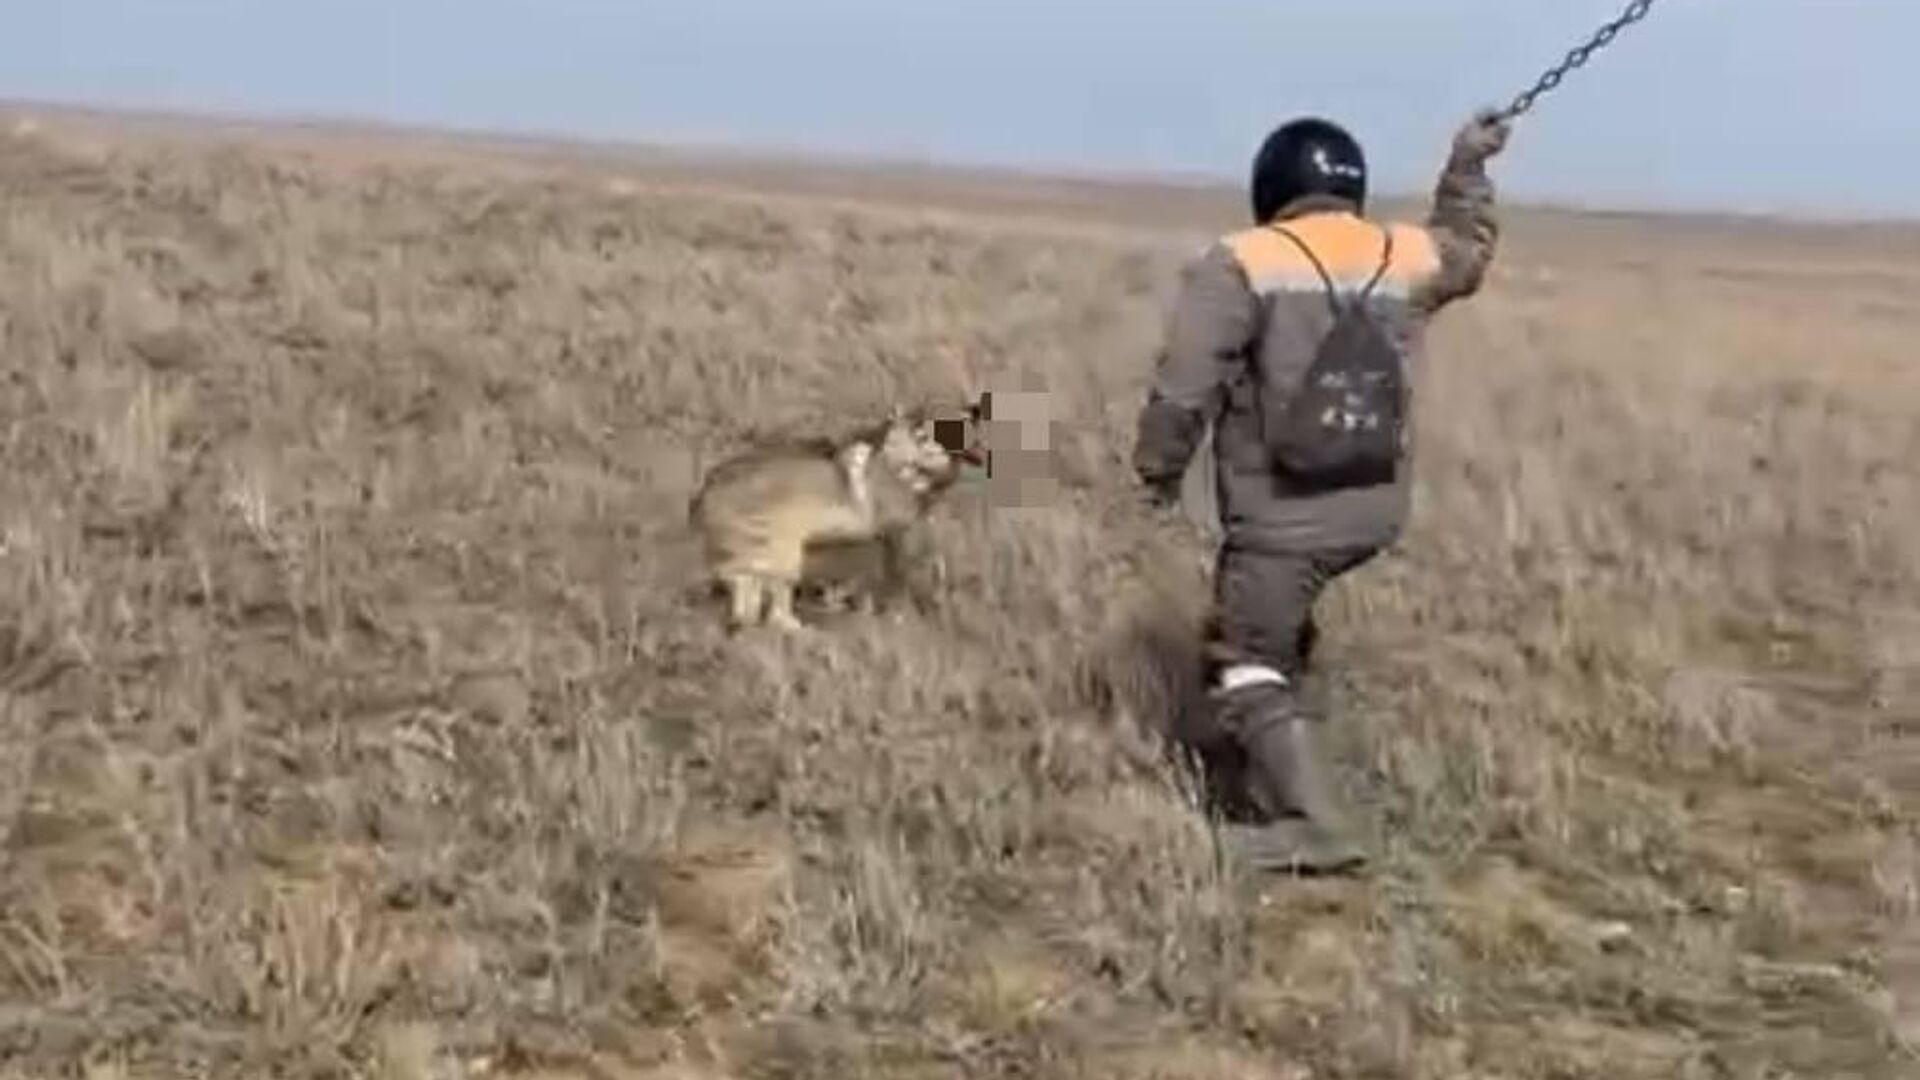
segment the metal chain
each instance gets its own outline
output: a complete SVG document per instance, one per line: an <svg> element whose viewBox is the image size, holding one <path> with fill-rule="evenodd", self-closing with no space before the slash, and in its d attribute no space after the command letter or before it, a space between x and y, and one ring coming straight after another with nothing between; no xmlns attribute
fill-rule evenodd
<svg viewBox="0 0 1920 1080"><path fill-rule="evenodd" d="M1604 26L1586 43L1570 51L1562 62L1545 73L1532 88L1519 95L1501 114L1501 119L1511 120L1530 110L1539 96L1558 86L1568 72L1585 64L1594 53L1611 43L1622 29L1645 18L1655 0L1631 0L1626 9L1619 17Z"/></svg>

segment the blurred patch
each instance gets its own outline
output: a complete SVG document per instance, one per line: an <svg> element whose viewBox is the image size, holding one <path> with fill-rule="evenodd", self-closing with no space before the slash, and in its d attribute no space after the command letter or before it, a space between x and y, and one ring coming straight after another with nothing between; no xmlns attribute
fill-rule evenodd
<svg viewBox="0 0 1920 1080"><path fill-rule="evenodd" d="M934 421L934 437L937 443L950 454L969 465L984 466L989 462L985 446L980 442L977 415L980 407L976 405L969 408L967 415L951 417L936 417Z"/></svg>
<svg viewBox="0 0 1920 1080"><path fill-rule="evenodd" d="M978 443L984 447L988 490L995 505L1008 508L1035 508L1053 505L1058 493L1058 447L1062 446L1052 395L1043 389L985 391L973 410L973 422L979 430Z"/></svg>

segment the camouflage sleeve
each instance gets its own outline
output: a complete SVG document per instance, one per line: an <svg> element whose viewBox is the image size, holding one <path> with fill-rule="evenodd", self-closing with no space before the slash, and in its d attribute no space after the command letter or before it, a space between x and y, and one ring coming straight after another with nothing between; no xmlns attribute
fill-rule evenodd
<svg viewBox="0 0 1920 1080"><path fill-rule="evenodd" d="M1492 260L1501 231L1494 215L1494 185L1486 171L1485 158L1457 149L1452 153L1437 183L1427 225L1437 248L1438 267L1416 296L1416 305L1430 314L1477 291Z"/></svg>
<svg viewBox="0 0 1920 1080"><path fill-rule="evenodd" d="M1228 376L1242 363L1258 329L1259 301L1238 261L1225 244L1215 244L1186 267L1148 397L1139 417L1133 466L1141 481L1163 493L1176 490L1208 422L1216 415Z"/></svg>

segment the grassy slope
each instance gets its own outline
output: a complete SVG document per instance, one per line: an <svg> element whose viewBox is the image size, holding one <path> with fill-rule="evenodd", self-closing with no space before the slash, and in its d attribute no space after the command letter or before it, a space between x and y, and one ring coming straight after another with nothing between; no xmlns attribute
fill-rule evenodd
<svg viewBox="0 0 1920 1080"><path fill-rule="evenodd" d="M1405 545L1329 598L1343 753L1388 859L1373 882L1254 890L1217 870L1206 834L1123 717L1152 715L1155 662L1195 615L1196 549L1137 520L1121 466L1182 236L617 188L584 175L148 142L68 148L38 138L0 142L0 528L0 1051L29 1075L85 1057L99 1076L265 1075L719 1077L1912 1077L1920 1067L1919 807L1920 497L1907 470L1920 449L1912 242L1738 236L1532 221L1515 231L1489 291L1445 320L1423 381L1419 515ZM793 641L726 641L692 601L684 505L699 464L752 438L1030 378L1045 382L1062 416L1061 491L1037 513L958 496L926 534L916 610Z"/></svg>

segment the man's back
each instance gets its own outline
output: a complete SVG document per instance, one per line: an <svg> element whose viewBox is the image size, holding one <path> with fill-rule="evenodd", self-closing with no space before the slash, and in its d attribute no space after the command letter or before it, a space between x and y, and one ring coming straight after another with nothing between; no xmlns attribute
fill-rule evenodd
<svg viewBox="0 0 1920 1080"><path fill-rule="evenodd" d="M1296 386L1333 321L1321 268L1339 288L1357 290L1380 273L1370 308L1391 332L1411 370L1422 362L1425 322L1448 304L1477 291L1499 236L1482 159L1457 147L1435 187L1433 210L1425 224L1375 224L1342 199L1318 194L1292 200L1279 208L1269 223L1226 235L1187 265L1149 402L1142 413L1134 466L1145 481L1164 490L1177 485L1209 420L1214 423L1221 525L1239 543L1287 549L1391 542L1402 528L1407 505L1405 476L1389 484L1320 492L1304 490L1276 474L1256 409L1253 361L1273 386ZM1278 229L1286 228L1312 252L1309 256ZM1393 239L1390 260L1381 268L1389 228Z"/></svg>
<svg viewBox="0 0 1920 1080"><path fill-rule="evenodd" d="M1417 348L1426 310L1418 305L1440 273L1439 249L1428 229L1409 224L1378 224L1350 212L1335 210L1310 211L1269 226L1233 233L1220 240L1248 289L1265 309L1256 356L1268 378L1287 386L1299 382L1316 346L1333 324L1327 296L1327 278L1338 289L1343 300L1369 287L1370 312L1393 330L1404 348ZM1281 228L1294 235L1296 243L1281 232Z"/></svg>
<svg viewBox="0 0 1920 1080"><path fill-rule="evenodd" d="M1493 250L1492 190L1482 165L1505 142L1505 122L1490 109L1461 130L1436 189L1433 211L1425 225L1378 226L1365 219L1367 168L1359 143L1335 123L1301 117L1274 130L1256 155L1250 194L1257 228L1224 236L1187 266L1150 397L1140 417L1134 465L1156 503L1176 498L1190 459L1209 423L1215 427L1216 492L1225 541L1219 547L1204 665L1211 703L1178 722L1179 737L1209 761L1238 763L1227 773L1252 821L1228 827L1227 842L1260 869L1340 872L1368 860L1341 822L1345 816L1317 745L1319 716L1299 683L1309 672L1318 634L1311 611L1327 583L1366 564L1398 536L1407 510L1404 370L1418 365L1425 320L1448 303L1477 290ZM1373 322L1337 316L1327 294L1372 284L1367 309L1389 332L1376 335ZM1339 461L1389 466L1348 471L1339 484L1304 488L1299 465ZM1267 428L1276 403L1289 421Z"/></svg>

